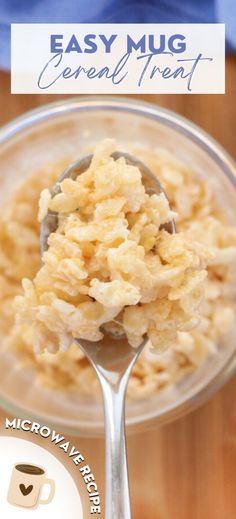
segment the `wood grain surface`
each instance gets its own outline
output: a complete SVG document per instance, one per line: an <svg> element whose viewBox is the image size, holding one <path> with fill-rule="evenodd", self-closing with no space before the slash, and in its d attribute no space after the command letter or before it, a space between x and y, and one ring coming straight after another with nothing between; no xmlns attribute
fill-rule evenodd
<svg viewBox="0 0 236 519"><path fill-rule="evenodd" d="M134 435L128 438L128 451L133 519L236 519L236 376L207 403L191 414L167 426L140 434ZM226 70L227 90L225 95L153 95L141 97L178 112L189 118L209 132L236 158L236 58L228 57ZM0 77L0 124L6 123L14 117L32 108L63 97L56 95L11 95L9 74L1 72ZM93 459L93 465L99 485L103 488L104 478L104 448L102 440L80 439L72 439L75 443L79 441L80 449L89 459ZM5 416L2 411L0 418Z"/></svg>

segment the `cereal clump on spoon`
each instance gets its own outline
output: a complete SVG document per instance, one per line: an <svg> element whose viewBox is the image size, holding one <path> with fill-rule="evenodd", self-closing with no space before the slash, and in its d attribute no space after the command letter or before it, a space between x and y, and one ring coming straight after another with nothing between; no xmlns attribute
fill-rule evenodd
<svg viewBox="0 0 236 519"><path fill-rule="evenodd" d="M148 194L142 182L142 175L137 167L127 164L124 157L114 160L111 156L116 147L115 141L108 139L97 145L90 167L74 180L67 178L61 182L61 192L52 198L48 190L41 191L39 219L43 219L49 210L58 213L58 229L49 236L48 249L43 256L43 264L33 280L23 279L24 295L16 298L18 321L30 324L34 337L34 345L37 352L64 350L71 345L71 337L97 341L103 338L104 328L119 323L132 346L137 347L147 334L154 348L159 350L168 347L175 339L177 331L189 330L198 324L198 310L203 297L207 262L210 254L205 247L187 238L184 233L170 234L162 227L175 217L164 194Z"/></svg>

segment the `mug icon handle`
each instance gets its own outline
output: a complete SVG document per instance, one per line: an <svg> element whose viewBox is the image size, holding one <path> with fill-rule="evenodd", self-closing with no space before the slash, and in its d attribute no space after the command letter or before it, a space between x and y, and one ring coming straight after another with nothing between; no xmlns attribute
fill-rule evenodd
<svg viewBox="0 0 236 519"><path fill-rule="evenodd" d="M47 499L41 499L39 500L39 504L49 504L52 500L54 496L55 492L55 484L54 480L46 478L45 478L42 484L41 489L43 486L44 485L49 485L50 487L50 491L49 495Z"/></svg>

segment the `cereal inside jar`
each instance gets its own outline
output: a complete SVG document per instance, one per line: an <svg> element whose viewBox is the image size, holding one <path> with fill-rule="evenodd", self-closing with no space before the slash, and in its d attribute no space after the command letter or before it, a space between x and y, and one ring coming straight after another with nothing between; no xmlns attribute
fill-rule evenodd
<svg viewBox="0 0 236 519"><path fill-rule="evenodd" d="M169 203L163 194L149 196L145 191L138 168L126 164L124 157L115 162L111 156L116 147L115 141L107 140L100 143L94 151L94 156L89 169L75 180L67 179L61 183L61 193L51 198L50 189L56 178L56 168L41 183L34 176L21 187L9 206L4 225L16 253L20 246L17 242L17 222L24 232L25 255L33 258L31 276L23 280L23 294L20 283L24 273L23 267L18 280L7 279L9 307L7 317L11 330L7 344L22 360L35 366L41 384L52 387L96 392L97 383L93 372L72 337L96 341L102 338L103 330L118 322L132 347L137 347L147 333L149 342L134 368L128 391L130 398L144 398L162 389L201 365L210 354L214 354L221 335L227 333L233 323L234 315L231 281L232 267L236 254L236 230L224 222L209 184L198 179L195 174L164 149L135 149L135 154L141 158L157 176L168 195ZM49 237L49 248L44 254L41 269L38 248L39 225L35 222L39 198L39 220L43 218L49 209L58 213L59 228ZM169 235L162 226L175 216L179 233ZM34 194L29 201L20 198L27 192L27 185ZM28 204L27 209L32 218L25 219L21 204ZM3 279L7 270L2 257Z"/></svg>

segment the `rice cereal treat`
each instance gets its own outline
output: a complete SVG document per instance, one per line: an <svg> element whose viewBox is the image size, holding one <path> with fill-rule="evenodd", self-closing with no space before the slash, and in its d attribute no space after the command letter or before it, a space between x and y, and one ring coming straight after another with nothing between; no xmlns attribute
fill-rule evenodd
<svg viewBox="0 0 236 519"><path fill-rule="evenodd" d="M199 323L198 310L203 297L203 285L207 275L206 267L207 261L211 256L203 246L180 233L170 235L162 226L174 217L164 193L148 195L145 191L138 167L126 164L124 156L115 161L111 155L115 148L114 140L106 140L97 145L89 168L74 180L68 178L61 181L61 192L52 199L48 190L43 191L40 200L39 219L44 218L48 210L58 213L59 222L57 230L48 237L48 249L43 256L43 265L33 280L23 279L24 295L16 298L18 321L31 326L34 345L37 352L65 350L70 346L72 337L92 341L98 341L103 338L104 328L118 322L123 329L131 346L137 347L147 334L154 348L163 350L175 340L178 330L190 330Z"/></svg>
<svg viewBox="0 0 236 519"><path fill-rule="evenodd" d="M134 367L128 389L129 398L146 398L165 387L172 387L175 382L202 365L209 356L217 354L219 345L232 328L235 317L234 305L235 291L236 228L227 223L219 208L210 181L203 181L188 167L164 149L150 149L125 145L121 143L118 148L130 152L145 162L157 176L168 195L171 209L179 214L176 220L179 233L183 233L186 240L190 238L214 252L207 266L208 275L204 282L205 288L205 298L200 307L200 321L198 326L191 330L177 331L177 335L170 348L165 352L158 353L150 351L150 342L145 348ZM32 281L40 267L39 238L39 225L37 221L38 201L42 190L51 188L60 174L70 164L70 157L51 165L30 175L15 192L11 199L1 211L0 218L0 288L1 292L0 309L0 329L5 338L5 346L14 353L19 362L18 368L32 367L35 371L38 383L44 386L64 390L76 390L83 394L92 393L96 396L98 383L95 374L77 344L71 344L67 351L48 352L37 354L33 348L34 332L32 325L26 321L14 325L15 318L14 299L17 294L22 294L21 279L25 277ZM41 202L41 218L45 213L51 198L47 190ZM135 231L136 241L139 234ZM102 263L102 254L98 260ZM69 294L68 299L75 298ZM89 254L88 241L86 245Z"/></svg>

